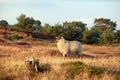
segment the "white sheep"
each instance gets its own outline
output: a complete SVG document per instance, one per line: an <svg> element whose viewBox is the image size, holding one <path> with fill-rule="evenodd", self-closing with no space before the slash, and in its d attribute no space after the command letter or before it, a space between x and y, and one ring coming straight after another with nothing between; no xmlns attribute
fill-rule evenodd
<svg viewBox="0 0 120 80"><path fill-rule="evenodd" d="M56 38L57 44L57 46L60 52L62 53L63 57L67 55L70 56L70 55L77 56L82 56L82 46L80 42L78 41L70 41L66 40L62 37L60 38Z"/></svg>

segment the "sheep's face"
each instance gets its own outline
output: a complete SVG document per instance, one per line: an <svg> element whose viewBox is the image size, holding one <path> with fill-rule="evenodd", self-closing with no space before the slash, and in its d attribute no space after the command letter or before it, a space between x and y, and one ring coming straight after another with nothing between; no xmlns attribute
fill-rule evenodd
<svg viewBox="0 0 120 80"><path fill-rule="evenodd" d="M61 37L56 37L56 43L60 41Z"/></svg>
<svg viewBox="0 0 120 80"><path fill-rule="evenodd" d="M62 37L56 37L56 42L59 42L61 40L66 40Z"/></svg>

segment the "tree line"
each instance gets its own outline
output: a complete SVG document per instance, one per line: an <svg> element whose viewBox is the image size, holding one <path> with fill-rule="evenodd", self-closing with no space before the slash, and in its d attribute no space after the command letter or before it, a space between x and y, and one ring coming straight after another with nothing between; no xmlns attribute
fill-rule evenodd
<svg viewBox="0 0 120 80"><path fill-rule="evenodd" d="M117 23L109 19L103 18L96 18L94 21L94 26L93 26L89 29L87 28L87 24L80 21L76 21L68 22L69 21L64 22L61 24L58 23L53 25L47 24L43 25L42 27L41 22L42 21L36 20L32 17L26 17L26 15L25 14L21 14L18 18L17 16L17 21L19 21L15 24L14 24L12 28L13 28L17 31L26 32L32 33L30 32L45 32L49 34L46 36L50 36L51 38L55 38L57 36L62 36L69 40L77 40L87 44L113 44L120 43L120 30L116 30ZM0 26L5 27L5 28L10 25L8 23L6 20L0 20Z"/></svg>

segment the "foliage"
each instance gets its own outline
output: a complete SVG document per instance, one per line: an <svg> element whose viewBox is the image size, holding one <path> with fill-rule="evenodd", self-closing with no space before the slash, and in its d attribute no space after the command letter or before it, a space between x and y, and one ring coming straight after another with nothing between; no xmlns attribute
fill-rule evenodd
<svg viewBox="0 0 120 80"><path fill-rule="evenodd" d="M12 36L12 40L18 40L19 38L20 37L16 34L15 34L13 35Z"/></svg>
<svg viewBox="0 0 120 80"><path fill-rule="evenodd" d="M46 32L50 33L51 27L51 25L46 23L42 28L42 31L45 32Z"/></svg>
<svg viewBox="0 0 120 80"><path fill-rule="evenodd" d="M37 32L40 32L41 30L41 22L38 20L36 20L34 25L32 26L36 29L33 31Z"/></svg>
<svg viewBox="0 0 120 80"><path fill-rule="evenodd" d="M117 43L120 43L120 30L118 30L115 32Z"/></svg>
<svg viewBox="0 0 120 80"><path fill-rule="evenodd" d="M85 25L87 25L81 22L66 22L62 24L60 24L58 23L53 26L49 25L50 24L46 24L42 27L42 31L44 31L48 33L49 35L53 37L58 36L62 36L66 38L66 39L73 40L80 40L82 37L82 33L85 29Z"/></svg>
<svg viewBox="0 0 120 80"><path fill-rule="evenodd" d="M17 31L30 32L31 32L35 30L39 27L41 27L41 22L37 20L35 20L31 17L26 17L26 15L22 14L21 13L20 17L17 18L18 22L15 27Z"/></svg>
<svg viewBox="0 0 120 80"><path fill-rule="evenodd" d="M0 26L7 27L9 25L7 21L5 20L1 20L0 22Z"/></svg>
<svg viewBox="0 0 120 80"><path fill-rule="evenodd" d="M91 77L91 75L94 76L101 76L104 72L103 68L98 67L94 66L88 66L83 63L79 61L75 61L77 62L67 62L62 64L62 66L66 71L67 73L65 74L70 74L67 76L71 77L69 76L74 76L72 77L73 79L75 75L80 75L78 74L86 73L87 72Z"/></svg>
<svg viewBox="0 0 120 80"><path fill-rule="evenodd" d="M112 44L117 42L116 39L115 32L113 30L109 29L107 30L102 33L101 32L100 39L100 43L103 44Z"/></svg>
<svg viewBox="0 0 120 80"><path fill-rule="evenodd" d="M34 34L37 32L42 32L48 34L44 37L49 37L51 39L55 38L57 36L61 36L68 40L76 40L81 41L87 44L109 44L120 43L120 30L116 30L117 23L111 20L112 19L102 18L96 18L94 21L94 26L90 28L91 29L86 28L86 24L80 21L64 22L61 24L58 23L53 25L47 24L46 24L43 26L41 26L41 22L38 20L36 20L32 17L26 17L26 15L25 14L21 14L17 19L18 23L14 25L14 29L12 30L15 30L29 33L30 35L32 31L33 35ZM3 28L8 26L9 25L7 21L5 20L1 20L0 22L0 26L3 26ZM42 37L38 37L36 38L40 38ZM41 35L36 35L39 36Z"/></svg>
<svg viewBox="0 0 120 80"><path fill-rule="evenodd" d="M79 29L83 32L85 29L86 24L85 23L73 21L74 22L67 22L67 21L63 23L63 26L66 27L73 27Z"/></svg>
<svg viewBox="0 0 120 80"><path fill-rule="evenodd" d="M114 22L109 19L101 18L97 18L99 19L95 19L94 24L95 24L90 30L86 29L83 33L83 38L82 39L84 43L91 44L112 44L118 42L119 40L118 35L119 37L119 32L114 33L116 32L114 31L116 28L116 22Z"/></svg>
<svg viewBox="0 0 120 80"><path fill-rule="evenodd" d="M63 26L59 24L54 24L56 25L52 26L51 27L50 35L53 36L63 36L64 34L64 30Z"/></svg>
<svg viewBox="0 0 120 80"><path fill-rule="evenodd" d="M87 25L81 22L63 22L63 24L58 24L60 23L53 25L55 26L48 25L50 24L44 24L46 25L42 27L42 31L45 32L46 32L50 35L49 36L55 37L56 36L62 36L69 40L77 40L85 42L83 43L92 44L112 44L118 42L119 42L119 31L114 32L116 31L114 31L116 26L116 22L114 22L109 19L99 18L101 19L95 19L94 23L96 24L92 27L93 28L87 29L85 26Z"/></svg>
<svg viewBox="0 0 120 80"><path fill-rule="evenodd" d="M95 19L94 24L95 24L94 27L98 27L101 31L105 31L107 29L115 30L116 28L116 22L111 21L110 19L102 18L97 18L99 19Z"/></svg>
<svg viewBox="0 0 120 80"><path fill-rule="evenodd" d="M82 72L86 71L86 65L84 63L77 61L75 62L71 62L63 63L62 66L70 73L76 74L80 74Z"/></svg>
<svg viewBox="0 0 120 80"><path fill-rule="evenodd" d="M85 24L81 22L77 22L73 21L75 22L64 22L63 25L64 29L65 27L64 36L65 38L69 40L80 40L82 37L82 33L85 29L86 24Z"/></svg>
<svg viewBox="0 0 120 80"><path fill-rule="evenodd" d="M102 68L94 66L92 66L88 68L89 70L91 75L98 75L98 76L102 74L103 72L104 74L104 70Z"/></svg>
<svg viewBox="0 0 120 80"><path fill-rule="evenodd" d="M82 39L84 43L91 44L98 44L100 39L100 33L98 29L94 27L89 30L87 28L83 33L83 38Z"/></svg>

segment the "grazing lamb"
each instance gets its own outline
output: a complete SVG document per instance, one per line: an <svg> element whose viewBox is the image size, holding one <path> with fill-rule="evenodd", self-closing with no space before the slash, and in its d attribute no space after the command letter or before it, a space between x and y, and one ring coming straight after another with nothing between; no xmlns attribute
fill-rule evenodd
<svg viewBox="0 0 120 80"><path fill-rule="evenodd" d="M60 38L56 37L57 45L58 48L61 53L62 53L63 57L68 56L72 56L70 55L77 56L78 57L82 55L82 47L80 42L78 41L70 41L66 40L62 37Z"/></svg>

